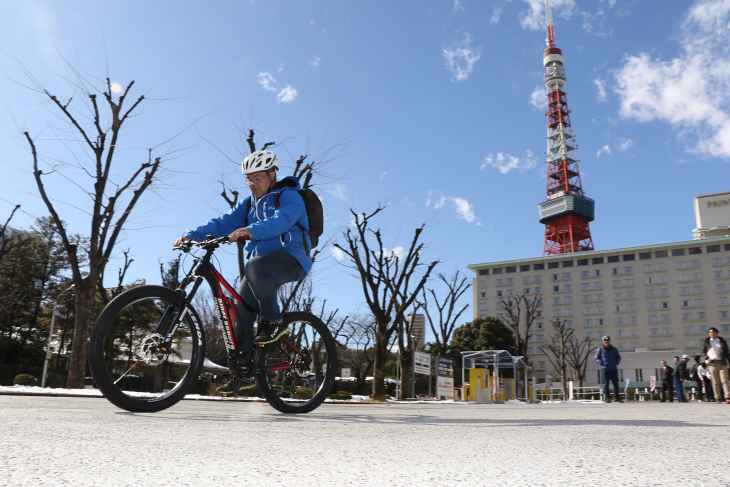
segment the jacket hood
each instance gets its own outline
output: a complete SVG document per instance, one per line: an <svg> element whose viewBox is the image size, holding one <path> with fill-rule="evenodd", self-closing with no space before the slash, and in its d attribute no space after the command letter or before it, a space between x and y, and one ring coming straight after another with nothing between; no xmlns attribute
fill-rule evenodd
<svg viewBox="0 0 730 487"><path fill-rule="evenodd" d="M282 179L276 183L272 189L272 191L287 188L293 188L297 190L301 190L302 189L300 185L299 178L292 176L287 176Z"/></svg>

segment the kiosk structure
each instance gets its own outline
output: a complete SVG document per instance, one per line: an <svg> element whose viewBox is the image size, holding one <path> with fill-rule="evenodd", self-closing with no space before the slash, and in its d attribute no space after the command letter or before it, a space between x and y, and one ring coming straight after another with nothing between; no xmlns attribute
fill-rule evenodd
<svg viewBox="0 0 730 487"><path fill-rule="evenodd" d="M464 393L461 398L470 401L474 401L478 403L499 403L508 400L518 399L517 390L517 376L518 368L527 366L521 356L512 356L507 350L488 350L484 351L462 351L462 381ZM500 374L500 369L511 368L513 372L513 379L501 379ZM525 400L529 402L533 394L532 388L528 388L527 396ZM527 375L525 371L525 383L527 383Z"/></svg>

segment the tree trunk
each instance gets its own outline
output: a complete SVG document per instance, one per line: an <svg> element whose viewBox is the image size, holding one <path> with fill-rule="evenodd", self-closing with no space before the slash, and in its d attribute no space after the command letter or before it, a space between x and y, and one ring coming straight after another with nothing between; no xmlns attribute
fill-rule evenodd
<svg viewBox="0 0 730 487"><path fill-rule="evenodd" d="M401 382L400 395L399 400L404 400L409 397L413 397L414 392L412 389L413 365L413 357L414 353L412 350L402 349L400 353Z"/></svg>
<svg viewBox="0 0 730 487"><path fill-rule="evenodd" d="M375 352L373 383L372 400L385 401L386 397L386 393L384 380L385 376L384 368L388 355L388 347L390 339L390 335L384 330L379 326L380 330L376 337Z"/></svg>
<svg viewBox="0 0 730 487"><path fill-rule="evenodd" d="M70 389L83 389L85 385L86 368L87 358L87 348L90 326L89 322L91 313L91 309L95 292L95 287L87 283L92 282L87 278L82 281L81 286L76 286L75 295L75 300L76 308L74 332L72 342L72 349L71 360L69 364L69 370L66 387Z"/></svg>

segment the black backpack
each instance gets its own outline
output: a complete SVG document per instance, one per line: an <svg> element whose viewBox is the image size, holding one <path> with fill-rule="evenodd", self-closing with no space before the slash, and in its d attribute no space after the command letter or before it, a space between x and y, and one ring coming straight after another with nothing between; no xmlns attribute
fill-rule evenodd
<svg viewBox="0 0 730 487"><path fill-rule="evenodd" d="M308 188L297 191L302 198L304 203L309 224L309 234L311 242L313 248L317 247L319 238L323 233L323 226L324 220L322 203L319 198L313 190ZM246 227L248 224L248 214L252 206L252 200L249 196L247 203L246 210ZM279 208L281 192L275 195L275 208ZM306 232L305 227L297 221L296 225L302 232ZM308 248L305 238L304 245L307 254L309 254L311 249Z"/></svg>

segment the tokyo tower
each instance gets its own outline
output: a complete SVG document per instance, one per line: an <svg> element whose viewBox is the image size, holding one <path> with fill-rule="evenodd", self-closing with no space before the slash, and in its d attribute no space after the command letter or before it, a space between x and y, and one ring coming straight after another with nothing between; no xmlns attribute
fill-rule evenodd
<svg viewBox="0 0 730 487"><path fill-rule="evenodd" d="M544 51L543 62L545 69L544 81L547 89L547 153L545 154L547 167L547 200L539 204L540 222L546 225L543 255L553 255L594 250L588 222L594 221L594 201L584 195L578 165L573 153L578 147L574 141L566 95L564 88L566 79L561 50L555 46L555 36L551 9L549 0L545 0L547 23L547 47Z"/></svg>

